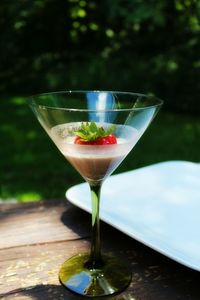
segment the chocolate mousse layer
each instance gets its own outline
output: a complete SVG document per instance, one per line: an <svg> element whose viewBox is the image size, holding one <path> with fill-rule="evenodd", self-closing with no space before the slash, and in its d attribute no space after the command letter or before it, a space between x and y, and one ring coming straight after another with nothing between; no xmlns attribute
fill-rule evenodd
<svg viewBox="0 0 200 300"><path fill-rule="evenodd" d="M113 170L117 167L124 158L124 156L118 155L119 156L114 155L116 156L105 157L95 157L93 156L89 157L85 157L67 156L66 158L87 181L100 181L102 180L111 174Z"/></svg>

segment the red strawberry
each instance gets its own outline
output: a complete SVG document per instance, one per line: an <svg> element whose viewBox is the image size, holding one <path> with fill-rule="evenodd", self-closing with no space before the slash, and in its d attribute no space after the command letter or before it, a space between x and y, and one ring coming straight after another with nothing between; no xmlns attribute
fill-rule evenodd
<svg viewBox="0 0 200 300"><path fill-rule="evenodd" d="M77 136L74 142L75 144L88 145L104 145L113 144L117 144L117 140L115 136L116 135L111 134L110 135L102 137L100 137L94 140L87 141L83 141L81 138L82 137Z"/></svg>
<svg viewBox="0 0 200 300"><path fill-rule="evenodd" d="M87 123L82 123L80 128L73 133L77 136L76 137L74 142L75 144L88 145L100 145L117 144L117 140L115 135L113 133L114 129L115 131L115 126L109 126L111 127L105 129L102 126L98 127L95 122L85 122Z"/></svg>

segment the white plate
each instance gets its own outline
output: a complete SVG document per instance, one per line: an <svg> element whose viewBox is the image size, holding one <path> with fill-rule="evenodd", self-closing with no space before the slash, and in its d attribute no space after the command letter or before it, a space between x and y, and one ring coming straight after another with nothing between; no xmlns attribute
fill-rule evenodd
<svg viewBox="0 0 200 300"><path fill-rule="evenodd" d="M112 176L105 181L102 190L100 215L101 219L135 239L182 264L196 270L200 271L200 164L184 161L168 161L131 171ZM90 194L88 184L84 183L72 187L66 192L66 196L69 201L86 211L91 212Z"/></svg>

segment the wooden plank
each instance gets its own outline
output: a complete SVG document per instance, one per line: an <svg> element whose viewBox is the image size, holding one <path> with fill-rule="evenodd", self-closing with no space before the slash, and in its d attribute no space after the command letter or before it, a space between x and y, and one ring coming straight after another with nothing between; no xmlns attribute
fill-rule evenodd
<svg viewBox="0 0 200 300"><path fill-rule="evenodd" d="M19 247L3 249L0 250L0 255L1 259L0 264L0 291L1 296L11 294L22 293L33 288L40 287L44 285L52 285L59 286L60 284L58 280L58 272L61 265L66 259L80 252L84 252L88 250L89 245L87 241L78 240L76 241L72 241L52 243L36 245L31 245Z"/></svg>
<svg viewBox="0 0 200 300"><path fill-rule="evenodd" d="M64 201L52 201L48 202L38 203L23 205L1 205L1 211L0 232L1 238L0 261L0 296L2 300L20 300L24 299L49 300L47 299L66 300L84 299L72 294L64 289L60 284L58 280L58 270L63 261L75 254L88 250L89 246L90 226L90 216L86 213L75 207L68 204ZM200 273L189 269L180 265L137 242L133 239L121 233L112 227L102 223L101 226L103 250L107 252L113 251L124 259L129 260L133 273L133 278L131 284L127 290L118 296L110 297L108 299L123 300L200 300L200 290L198 289ZM4 242L2 242L2 234L4 238Z"/></svg>
<svg viewBox="0 0 200 300"><path fill-rule="evenodd" d="M71 205L65 201L44 201L44 202L19 205L15 204L9 205L0 205L1 212L0 215L0 249L18 246L34 244L51 242L69 240L81 238L90 234L89 227L89 220L88 216L84 218L83 215L80 219L80 210Z"/></svg>
<svg viewBox="0 0 200 300"><path fill-rule="evenodd" d="M1 269L0 281L1 299L7 300L14 299L18 300L27 299L53 299L68 300L82 299L79 297L75 296L63 288L58 281L58 270L63 261L69 257L79 252L85 252L89 246L89 242L84 240L76 240L74 241L60 242L11 248L4 250L0 250L0 256L2 260L0 263ZM132 282L128 289L119 295L114 297L109 297L109 299L124 300L156 300L154 299L163 300L196 300L200 299L200 293L198 287L199 277L196 272L193 272L161 256L157 256L154 252L132 242L127 243L129 239L123 236L119 237L119 249L115 249L117 253L122 255L130 260L130 265L134 272ZM131 248L135 245L135 249Z"/></svg>

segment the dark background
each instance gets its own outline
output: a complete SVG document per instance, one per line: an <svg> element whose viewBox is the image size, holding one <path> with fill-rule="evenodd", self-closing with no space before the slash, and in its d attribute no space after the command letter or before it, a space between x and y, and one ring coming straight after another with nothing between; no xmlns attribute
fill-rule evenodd
<svg viewBox="0 0 200 300"><path fill-rule="evenodd" d="M25 0L16 1L8 0L1 0L0 7L0 37L1 42L0 53L0 94L27 94L64 89L98 89L123 90L153 93L164 99L166 107L172 110L196 113L200 111L200 81L200 0L176 0L172 1L164 0L155 1L131 0L95 0L37 0L33 1Z"/></svg>
<svg viewBox="0 0 200 300"><path fill-rule="evenodd" d="M195 0L112 0L19 0L0 0L0 149L0 201L10 200L27 201L55 198L63 198L67 188L84 180L78 174L61 155L35 119L26 102L27 96L41 92L78 89L119 90L154 94L164 100L165 104L150 127L136 146L116 171L121 172L165 161L174 160L200 161L200 14L200 0Z"/></svg>

